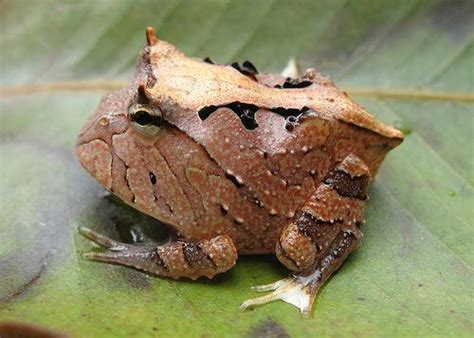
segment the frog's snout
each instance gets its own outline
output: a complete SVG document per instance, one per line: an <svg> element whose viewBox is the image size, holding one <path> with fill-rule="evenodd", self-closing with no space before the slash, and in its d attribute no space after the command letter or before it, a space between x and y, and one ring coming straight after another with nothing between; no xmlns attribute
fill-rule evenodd
<svg viewBox="0 0 474 338"><path fill-rule="evenodd" d="M112 183L111 169L112 163L112 150L107 142L111 139L112 132L110 128L114 123L115 118L111 115L104 114L97 116L97 115L87 121L77 139L76 144L76 154L79 161L84 168L102 185L107 189L111 189Z"/></svg>
<svg viewBox="0 0 474 338"><path fill-rule="evenodd" d="M78 144L76 148L76 154L81 164L99 183L107 189L110 190L112 186L112 176L111 172L112 164L112 153L108 144L99 138L86 143Z"/></svg>

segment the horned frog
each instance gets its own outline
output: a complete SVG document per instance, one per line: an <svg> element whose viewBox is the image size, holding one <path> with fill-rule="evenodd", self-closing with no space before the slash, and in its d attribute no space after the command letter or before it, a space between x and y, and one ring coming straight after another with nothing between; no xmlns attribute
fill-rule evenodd
<svg viewBox="0 0 474 338"><path fill-rule="evenodd" d="M164 245L145 245L121 243L82 227L80 233L108 250L104 252L84 253L84 258L134 267L160 276L197 279L202 276L210 278L233 267L239 255L274 253L282 264L293 272L289 277L269 285L255 287L255 291L273 291L261 297L245 301L240 307L246 308L280 299L296 306L304 313L310 313L315 296L323 284L357 246L362 237L363 211L369 185L388 151L400 144L404 138L401 132L380 122L336 88L330 80L311 68L299 78L287 78L272 74L259 74L251 63L220 65L187 57L170 44L156 38L152 28L148 28L146 44L139 57L135 79L124 89L104 96L95 114L86 123L77 140L77 155L80 162L101 185L132 207L159 220L171 228L172 239Z"/></svg>

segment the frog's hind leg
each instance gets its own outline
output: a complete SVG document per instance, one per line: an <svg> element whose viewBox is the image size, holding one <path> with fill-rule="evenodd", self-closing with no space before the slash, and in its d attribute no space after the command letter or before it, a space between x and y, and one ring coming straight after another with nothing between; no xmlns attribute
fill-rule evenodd
<svg viewBox="0 0 474 338"><path fill-rule="evenodd" d="M315 263L315 268L306 272L299 272L289 277L271 284L253 287L252 289L256 291L274 291L266 295L245 301L241 304L241 308L244 309L255 306L260 305L277 300L282 300L299 308L302 314L306 315L310 314L315 297L320 288L331 275L335 271L340 267L350 253L355 249L360 238L359 234L356 234L349 231L342 231L336 238L325 254Z"/></svg>
<svg viewBox="0 0 474 338"><path fill-rule="evenodd" d="M363 209L367 196L367 188L370 181L370 174L368 168L360 159L353 155L349 155L335 168L328 175L289 224L283 229L275 249L278 259L295 273L290 277L269 285L254 287L255 291L274 291L264 296L246 301L240 307L246 308L278 300L282 300L299 308L303 314L309 314L317 292L329 277L339 268L349 255L357 246L362 237L359 227L363 222Z"/></svg>
<svg viewBox="0 0 474 338"><path fill-rule="evenodd" d="M237 251L230 237L226 236L217 236L208 240L194 241L173 241L159 246L148 244L127 244L113 240L86 228L81 227L78 232L107 250L103 252L92 252L84 253L83 257L87 259L132 267L161 276L176 278L184 277L196 279L202 276L213 278L216 274L224 272L234 266L237 258Z"/></svg>

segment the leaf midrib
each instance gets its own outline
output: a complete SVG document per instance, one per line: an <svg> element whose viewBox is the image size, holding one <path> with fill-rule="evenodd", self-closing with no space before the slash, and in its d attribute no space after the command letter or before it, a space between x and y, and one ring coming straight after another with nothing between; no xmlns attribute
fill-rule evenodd
<svg viewBox="0 0 474 338"><path fill-rule="evenodd" d="M108 80L102 81L88 80L86 81L68 81L46 82L30 85L24 85L4 86L0 87L0 98L29 95L42 94L47 94L66 91L75 91L79 92L88 91L107 91L121 89L128 83L122 80ZM377 98L399 99L410 100L426 100L462 102L474 102L474 92L446 91L440 91L425 89L409 88L411 89L387 88L359 87L355 86L341 89L353 96Z"/></svg>

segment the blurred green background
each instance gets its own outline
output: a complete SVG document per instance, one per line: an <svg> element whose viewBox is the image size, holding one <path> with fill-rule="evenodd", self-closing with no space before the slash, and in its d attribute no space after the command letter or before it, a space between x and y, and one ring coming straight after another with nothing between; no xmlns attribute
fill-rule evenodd
<svg viewBox="0 0 474 338"><path fill-rule="evenodd" d="M474 1L382 0L273 1L269 0L185 1L102 0L92 1L4 0L0 2L0 196L0 320L12 320L42 325L78 337L182 336L191 337L289 337L390 336L473 337L473 306L474 62ZM389 155L371 189L362 245L319 294L312 318L303 320L296 308L279 301L244 313L237 307L243 300L255 296L249 286L271 282L287 274L273 257L243 257L232 270L213 281L175 281L156 278L125 268L83 261L79 253L92 247L75 231L81 224L126 241L131 229L139 227L155 237L163 235L158 223L103 195L100 187L81 169L74 156L75 136L106 90L132 78L137 53L144 43L144 28L153 25L159 38L171 42L189 55L202 58L208 56L220 64L250 59L261 72L280 72L290 57L296 57L303 68L316 67L383 121L404 130L407 140Z"/></svg>

